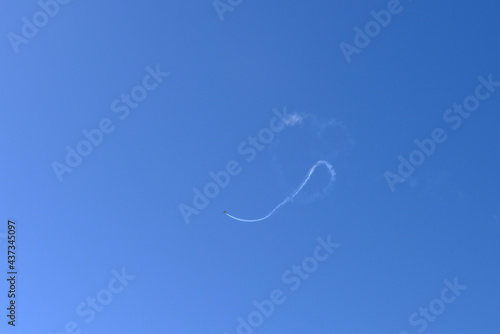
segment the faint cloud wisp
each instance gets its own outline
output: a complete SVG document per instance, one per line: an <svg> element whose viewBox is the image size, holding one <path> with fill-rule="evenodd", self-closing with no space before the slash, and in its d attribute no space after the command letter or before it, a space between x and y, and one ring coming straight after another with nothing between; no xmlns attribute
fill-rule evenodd
<svg viewBox="0 0 500 334"><path fill-rule="evenodd" d="M219 195L221 191L228 186L232 178L238 175L242 172L243 168L237 160L229 160L226 164L225 170L216 172L210 171L208 174L211 180L204 185L201 189L197 188L193 188L194 195L191 202L193 206L183 203L178 204L178 208L186 224L189 224L192 215L197 215L210 204L210 200L212 200ZM237 146L237 151L241 156L245 156L246 162L251 162L257 157L257 153L264 150L274 139L277 133L283 131L286 127L290 127L301 123L303 118L296 113L287 114L285 106L282 113L277 108L273 109L274 116L269 120L269 127L265 127L258 131L257 136L249 136Z"/></svg>

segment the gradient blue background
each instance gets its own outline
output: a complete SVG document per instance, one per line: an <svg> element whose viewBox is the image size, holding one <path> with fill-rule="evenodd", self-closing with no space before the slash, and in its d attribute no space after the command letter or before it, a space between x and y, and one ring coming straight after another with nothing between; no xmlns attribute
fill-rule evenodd
<svg viewBox="0 0 500 334"><path fill-rule="evenodd" d="M220 21L210 1L194 2L70 2L16 54L6 37L9 32L20 33L23 15L30 18L39 8L35 0L3 4L1 12L1 139L1 219L6 233L7 218L15 218L19 228L18 333L60 333L68 321L76 321L84 333L236 333L236 318L254 310L251 301L267 299L272 289L284 290L288 299L254 333L418 333L408 322L409 315L439 296L444 280L456 278L469 288L427 328L426 333L497 333L500 327L499 244L500 229L498 135L500 116L500 89L454 132L441 119L445 110L475 91L478 74L500 80L499 3L488 1L402 1L403 11L347 65L338 43L353 43L354 28L371 21L370 11L384 9L388 1L336 2L245 1ZM327 197L313 202L298 201L286 206L266 221L251 224L235 222L222 214L223 209L248 219L264 215L296 186L319 157L330 161L338 172L335 187ZM249 164L237 151L237 145L269 124L273 108L282 110L285 105L288 111L313 115L318 122L334 119L344 124L317 138L311 123L286 129ZM397 169L399 155L407 156L415 147L412 140L426 138L435 127L446 127L449 137L415 172L411 179L390 192L382 173ZM66 144L74 147L83 138L81 130L95 128L103 117L112 119L117 128L60 184L51 167L53 161L64 162ZM220 171L230 159L240 161L243 171L187 225L177 205L192 202L192 189L210 182L209 171ZM329 235L342 246L294 293L281 280L282 273L312 254L317 238ZM122 122L111 112L110 103L142 82L146 66L157 66L171 75ZM88 324L75 313L76 306L107 286L113 269L123 269L137 278ZM311 194L322 188L328 174L320 167L306 190ZM6 328L6 297L2 298L2 327Z"/></svg>

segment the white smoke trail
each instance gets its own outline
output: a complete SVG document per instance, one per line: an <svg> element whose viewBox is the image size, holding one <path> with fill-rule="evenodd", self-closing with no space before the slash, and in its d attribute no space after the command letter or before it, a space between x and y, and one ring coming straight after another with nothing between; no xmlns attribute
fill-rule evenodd
<svg viewBox="0 0 500 334"><path fill-rule="evenodd" d="M280 207L293 200L307 183L311 177L317 167L322 164L322 165L326 166L331 175L330 178L329 183L325 189L331 186L335 180L335 175L336 175L335 171L330 163L324 160L320 160L310 169L307 175L304 180L299 187L295 190L265 216L261 218L253 219L244 219L235 217L227 213L224 213L229 217L238 221L245 222L256 222L264 220L272 216Z"/></svg>

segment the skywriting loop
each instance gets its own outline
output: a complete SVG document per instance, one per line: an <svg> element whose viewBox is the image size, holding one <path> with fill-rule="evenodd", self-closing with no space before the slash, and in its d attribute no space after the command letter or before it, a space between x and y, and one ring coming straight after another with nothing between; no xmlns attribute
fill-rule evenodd
<svg viewBox="0 0 500 334"><path fill-rule="evenodd" d="M301 191L306 184L307 184L315 170L319 165L324 165L328 170L330 174L329 184L323 189L327 189L332 186L335 180L335 176L336 174L334 169L332 165L328 162L323 160L319 160L309 171L304 180L296 189L266 215L263 217L255 219L244 219L236 217L231 215L225 211L224 212L227 216L238 221L245 222L255 222L262 221L270 217L280 208L284 205L293 200Z"/></svg>

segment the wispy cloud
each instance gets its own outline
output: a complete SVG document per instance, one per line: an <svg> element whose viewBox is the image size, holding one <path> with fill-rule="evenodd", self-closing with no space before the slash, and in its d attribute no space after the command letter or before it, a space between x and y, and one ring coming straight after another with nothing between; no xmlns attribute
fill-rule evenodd
<svg viewBox="0 0 500 334"><path fill-rule="evenodd" d="M283 120L285 124L285 125L290 126L299 125L303 125L303 120L309 116L305 114L302 114L302 115L296 112L295 112L291 114L287 114L285 119Z"/></svg>

